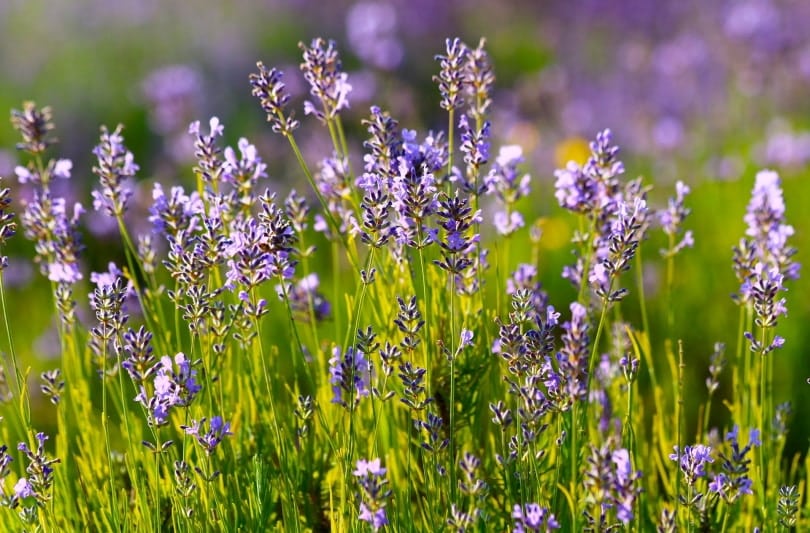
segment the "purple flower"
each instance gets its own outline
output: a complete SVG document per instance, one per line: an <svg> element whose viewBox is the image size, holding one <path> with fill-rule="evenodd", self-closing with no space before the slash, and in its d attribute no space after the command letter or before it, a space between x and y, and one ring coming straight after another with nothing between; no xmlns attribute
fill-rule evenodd
<svg viewBox="0 0 810 533"><path fill-rule="evenodd" d="M776 172L765 170L758 173L744 220L747 224L746 235L752 240L756 259L765 263L769 268L776 268L789 280L797 279L799 275L799 264L791 259L797 250L787 245L787 241L794 233L794 227L785 223L785 206L780 178Z"/></svg>
<svg viewBox="0 0 810 533"><path fill-rule="evenodd" d="M624 448L612 450L609 442L601 448L591 447L591 453L588 459L588 468L585 473L584 483L587 493L587 500L591 506L600 506L604 509L615 508L617 518L626 525L634 518L633 510L638 494L642 491L639 482L642 473L633 470L628 451ZM596 523L592 513L586 513L591 527L601 526ZM605 519L604 512L598 512L601 519Z"/></svg>
<svg viewBox="0 0 810 533"><path fill-rule="evenodd" d="M386 514L385 507L381 507L373 511L364 502L360 502L359 519L370 524L373 530L376 531L389 524Z"/></svg>
<svg viewBox="0 0 810 533"><path fill-rule="evenodd" d="M128 373L137 386L152 376L157 372L156 359L153 353L153 349L151 345L152 335L144 326L140 326L138 330L128 329L122 336L122 349L127 358L120 364Z"/></svg>
<svg viewBox="0 0 810 533"><path fill-rule="evenodd" d="M693 486L698 478L702 478L706 475L705 466L708 462L713 464L714 460L711 454L712 448L701 444L697 444L693 446L686 446L681 453L676 445L674 448L675 453L669 455L669 458L674 461L679 461L681 470L688 485Z"/></svg>
<svg viewBox="0 0 810 533"><path fill-rule="evenodd" d="M492 168L485 178L485 183L489 192L494 192L500 201L508 205L529 194L531 178L529 174L520 174L517 168L524 160L521 147L517 145L507 145L500 148L498 156Z"/></svg>
<svg viewBox="0 0 810 533"><path fill-rule="evenodd" d="M439 75L433 77L438 86L442 99L440 104L442 108L449 111L459 108L464 102L462 95L465 74L464 68L468 52L466 45L458 38L448 39L446 41L446 55L436 55L436 60L440 61L441 69Z"/></svg>
<svg viewBox="0 0 810 533"><path fill-rule="evenodd" d="M390 116L389 112L383 112L378 106L371 106L370 111L370 118L362 121L371 137L363 145L371 152L364 156L364 168L366 172L379 175L382 179L387 180L393 177L398 171L397 159L403 152L403 145L400 135L398 122Z"/></svg>
<svg viewBox="0 0 810 533"><path fill-rule="evenodd" d="M331 310L331 305L327 299L318 290L320 281L317 274L311 273L294 284L276 285L276 292L280 298L286 297L292 310L295 314L296 318L307 322L311 317L316 321L321 321L326 319L330 316Z"/></svg>
<svg viewBox="0 0 810 533"><path fill-rule="evenodd" d="M461 136L461 144L460 149L464 155L464 161L466 165L465 175L461 182L462 190L473 195L479 195L487 189L487 182L479 183L480 168L488 162L490 144L489 140L491 125L485 120L478 131L470 125L466 114L462 114L459 118L459 129ZM451 180L457 180L460 176L453 176Z"/></svg>
<svg viewBox="0 0 810 533"><path fill-rule="evenodd" d="M217 144L217 137L222 137L224 126L216 116L209 119L209 133L205 134L202 132L199 121L192 122L189 126L188 133L195 137L194 144L194 155L197 160L197 164L194 168L195 175L201 180L206 183L217 183L221 180L222 168L222 162L220 156L221 150Z"/></svg>
<svg viewBox="0 0 810 533"><path fill-rule="evenodd" d="M371 174L365 174L361 179L364 192L360 207L361 213L361 222L360 237L363 242L375 248L381 248L385 246L394 233L390 220L389 215L392 204L391 197L382 180Z"/></svg>
<svg viewBox="0 0 810 533"><path fill-rule="evenodd" d="M546 363L546 377L545 384L548 389L549 396L556 399L561 409L565 410L575 401L584 399L587 393L588 369L588 360L590 352L588 348L589 339L588 332L587 312L586 308L577 302L570 303L571 319L563 324L562 349L556 354L557 370L553 370L550 365L550 361Z"/></svg>
<svg viewBox="0 0 810 533"><path fill-rule="evenodd" d="M468 51L466 64L464 65L465 83L467 91L467 95L470 105L470 112L473 117L480 121L485 117L492 102L490 97L495 78L488 54L485 49L486 39L481 38L477 47Z"/></svg>
<svg viewBox="0 0 810 533"><path fill-rule="evenodd" d="M514 533L546 532L561 528L554 514L550 513L549 509L542 507L535 503L529 503L524 505L515 504L511 515L514 521Z"/></svg>
<svg viewBox="0 0 810 533"><path fill-rule="evenodd" d="M85 212L80 203L74 204L72 214L69 214L64 198L54 198L48 190L34 192L33 198L26 206L21 218L25 236L35 242L36 260L40 265L41 272L52 281L70 285L83 278L79 268L78 259L83 247L81 236L78 230L79 218Z"/></svg>
<svg viewBox="0 0 810 533"><path fill-rule="evenodd" d="M761 446L760 433L759 428L752 428L749 433L749 442L745 447L741 447L738 438L739 429L736 425L726 434L725 441L731 450L731 454L719 453L722 460L721 466L722 472L715 475L709 486L709 490L720 495L730 504L743 495L751 495L753 483L748 475L751 459L747 457L750 451L755 447Z"/></svg>
<svg viewBox="0 0 810 533"><path fill-rule="evenodd" d="M665 234L670 237L672 244L671 248L660 251L663 256L675 255L684 248L694 246L694 241L692 231L687 231L683 232L682 227L683 222L690 212L684 205L686 195L690 193L690 188L679 180L676 184L676 194L675 198L669 198L667 209L662 210L657 213L658 220ZM679 241L677 238L682 234Z"/></svg>
<svg viewBox="0 0 810 533"><path fill-rule="evenodd" d="M480 212L473 212L467 199L459 196L457 190L455 196L450 197L442 193L437 212L440 226L444 229L444 237L438 240L441 251L442 260L434 260L433 263L452 276L455 282L457 292L466 294L477 289L474 278L474 269L479 267L481 263L480 259L476 257L476 245L481 237L477 234L473 233L476 222L480 221ZM467 281L474 282L469 288L464 285Z"/></svg>
<svg viewBox="0 0 810 533"><path fill-rule="evenodd" d="M326 41L321 38L314 38L309 47L299 42L299 47L303 52L303 61L301 68L305 79L310 85L310 94L320 101L321 109L316 108L315 104L309 101L304 104L305 114L313 114L323 122L334 119L341 110L349 107L348 94L352 88L348 81L348 75L342 71L342 64L334 41Z"/></svg>
<svg viewBox="0 0 810 533"><path fill-rule="evenodd" d="M20 184L24 184L29 183L42 186L43 188L47 188L51 177L55 178L66 179L70 179L73 164L71 160L67 159L49 160L46 170L42 173L32 164L25 166L19 165L15 167L14 171Z"/></svg>
<svg viewBox="0 0 810 533"><path fill-rule="evenodd" d="M224 148L224 161L222 165L222 177L223 181L230 184L234 187L240 208L248 211L254 201L253 189L260 178L267 178L266 165L258 154L256 147L245 138L240 138L237 145L240 154L238 158L232 147Z"/></svg>
<svg viewBox="0 0 810 533"><path fill-rule="evenodd" d="M299 122L293 118L293 114L285 115L284 111L290 97L282 80L283 73L275 68L267 69L262 62L257 62L258 73L251 73L249 77L252 88L252 94L259 98L261 105L267 116L267 121L271 122L273 131L285 135L290 135L299 126Z"/></svg>
<svg viewBox="0 0 810 533"><path fill-rule="evenodd" d="M14 487L14 497L20 500L31 497L36 497L37 495L33 487L29 481L25 478L20 478L17 482Z"/></svg>
<svg viewBox="0 0 810 533"><path fill-rule="evenodd" d="M187 435L193 435L208 456L212 455L218 446L226 436L233 435L230 429L230 423L224 422L220 416L215 416L211 418L208 431L204 433L204 424L207 418L203 418L198 422L193 420L190 426L181 426Z"/></svg>
<svg viewBox="0 0 810 533"><path fill-rule="evenodd" d="M461 493L471 497L482 497L487 488L487 484L477 476L481 463L480 459L471 453L465 452L459 461L459 465L463 478L458 480L458 485Z"/></svg>
<svg viewBox="0 0 810 533"><path fill-rule="evenodd" d="M330 381L333 391L332 403L336 403L352 410L363 397L367 397L370 393L370 383L373 373L373 368L371 363L360 350L350 346L342 356L339 346L332 349L333 357L329 359L330 369ZM344 393L349 395L348 399L344 397Z"/></svg>
<svg viewBox="0 0 810 533"><path fill-rule="evenodd" d="M98 176L101 187L100 191L96 190L92 191L94 211L102 211L112 217L120 218L126 210L128 202L132 194L132 189L126 182L133 179L139 168L134 162L133 154L125 148L122 134L123 126L119 124L111 134L104 125L101 129L100 143L94 148L93 153L97 159L97 163L93 168L93 172Z"/></svg>
<svg viewBox="0 0 810 533"><path fill-rule="evenodd" d="M182 187L172 187L168 196L164 192L160 184L156 183L153 190L153 203L149 210L150 214L149 220L153 225L155 233L175 236L185 232L191 232L196 228L199 222L199 216L204 213L203 203L196 191L187 196Z"/></svg>
<svg viewBox="0 0 810 533"><path fill-rule="evenodd" d="M514 211L510 213L503 211L499 211L495 213L493 222L497 232L500 235L506 236L510 235L519 229L525 226L524 218L521 213Z"/></svg>
<svg viewBox="0 0 810 533"><path fill-rule="evenodd" d="M59 458L47 459L44 445L49 436L40 432L35 435L37 443L36 451L31 450L25 442L20 442L17 447L25 455L28 462L26 469L27 478L20 478L15 486L12 498L12 506L16 505L20 499L35 498L38 505L44 505L51 500L51 490L54 480L54 470L53 465L60 462Z"/></svg>
<svg viewBox="0 0 810 533"><path fill-rule="evenodd" d="M11 113L11 121L15 130L19 132L22 138L22 142L17 144L16 148L34 155L42 154L48 147L56 142L49 133L54 128L51 110L48 106L38 109L35 103L29 101L24 103L22 110L13 109Z"/></svg>
<svg viewBox="0 0 810 533"><path fill-rule="evenodd" d="M463 329L461 333L460 343L459 346L459 350L469 346L472 346L474 333L471 330Z"/></svg>
<svg viewBox="0 0 810 533"><path fill-rule="evenodd" d="M355 477L380 476L384 476L386 473L386 469L381 466L381 460L378 458L370 461L363 459L358 460L356 464L356 470L352 472Z"/></svg>
<svg viewBox="0 0 810 533"><path fill-rule="evenodd" d="M193 367L197 364L187 360L183 352L176 354L174 360L168 356L163 356L158 364L154 380L154 393L151 397L147 397L146 390L142 384L139 394L134 399L148 409L148 420L151 425L160 426L167 423L170 409L176 406L188 407L202 387L196 381L197 370Z"/></svg>
<svg viewBox="0 0 810 533"><path fill-rule="evenodd" d="M583 213L591 213L603 209L612 202L618 191L618 176L624 173L624 166L617 158L619 147L612 145L612 132L608 128L598 133L595 140L590 143L591 156L583 167L574 162L569 162L566 167L555 172L556 182L555 181L556 196L561 206L573 211Z"/></svg>
<svg viewBox="0 0 810 533"><path fill-rule="evenodd" d="M386 469L382 467L380 459L374 459L370 461L361 458L356 465L356 469L353 474L361 488L360 514L359 519L370 524L375 531L388 524L385 509L387 501L391 494L391 490L385 489L389 481L385 478Z"/></svg>
<svg viewBox="0 0 810 533"><path fill-rule="evenodd" d="M0 188L0 248L4 249L9 239L15 235L17 227L14 221L14 215L10 208L12 201L9 187ZM5 270L8 265L8 256L0 256L0 271Z"/></svg>
<svg viewBox="0 0 810 533"><path fill-rule="evenodd" d="M779 293L787 289L783 288L784 275L775 267L767 268L763 263L757 262L749 279L743 283L740 292L744 301L753 300L755 315L755 323L762 328L772 328L776 326L778 317L787 314L786 298L778 298ZM746 331L743 336L750 341L751 350L760 354L765 355L785 344L783 337L776 335L770 344L766 346L756 339L752 333Z"/></svg>

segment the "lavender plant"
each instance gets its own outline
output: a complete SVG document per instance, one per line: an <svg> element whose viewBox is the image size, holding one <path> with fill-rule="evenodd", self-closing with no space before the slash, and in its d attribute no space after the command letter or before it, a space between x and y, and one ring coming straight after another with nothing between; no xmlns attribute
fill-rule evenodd
<svg viewBox="0 0 810 533"><path fill-rule="evenodd" d="M0 190L0 252L7 254L16 229L13 198L24 197L19 222L48 285L61 358L40 375L39 395L29 384L30 362L18 358L9 317L18 309L2 288L8 256L0 260L0 290L10 382L3 376L1 442L18 442L17 454L0 445L0 522L4 530L195 531L616 531L726 531L806 527L808 466L784 454L791 406L775 403L774 362L786 340L775 332L786 314L785 284L800 278L778 174L760 171L744 221L747 234L733 252L740 320L735 355L726 359L723 342L675 351L673 306L649 318L642 276L647 265L667 271L663 285L671 305L678 261L685 261L695 240L689 226L688 185L677 181L674 198L655 210L654 190L641 179L629 180L611 129L597 132L586 161L572 161L553 174L560 223L576 228L570 246L575 261L562 270L573 291L553 291L526 200L545 188L524 166L524 148L503 142L492 110L495 75L483 38L474 49L459 39L447 39L437 75L441 108L448 112L447 131L421 132L407 128L376 104L359 126L368 136L355 144L345 123L353 90L336 42L317 38L301 46L303 77L310 90L302 109L329 138L327 153L304 153L296 140L300 128L280 70L259 64L248 81L273 131L285 139L311 189L282 191L261 154L265 144L239 137L235 147L223 146L225 126L216 116L187 129L194 160L189 184L151 184L151 204L140 206L138 166L123 137L123 127L103 128L94 150L92 207L117 225L122 260L104 272L89 272L80 222L84 210L52 182L72 177L72 162L50 155L55 143L52 111L27 102L11 119L20 137L16 185ZM711 349L702 416L684 413L685 368ZM642 258L647 241L662 242L660 257ZM143 234L132 218L145 217L152 232ZM33 428L52 424L51 439ZM738 428L751 428L744 446Z"/></svg>

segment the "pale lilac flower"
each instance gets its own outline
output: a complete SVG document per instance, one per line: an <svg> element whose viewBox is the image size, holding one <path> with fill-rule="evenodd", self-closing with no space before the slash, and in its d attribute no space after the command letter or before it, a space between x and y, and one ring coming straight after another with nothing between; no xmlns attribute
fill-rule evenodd
<svg viewBox="0 0 810 533"><path fill-rule="evenodd" d="M221 416L215 416L210 419L209 428L208 432L203 432L203 426L206 421L206 418L196 421L192 421L190 426L181 426L186 434L194 436L207 455L211 456L224 438L233 434L230 430L230 423L224 422Z"/></svg>
<svg viewBox="0 0 810 533"><path fill-rule="evenodd" d="M442 97L441 107L446 110L455 110L463 104L462 91L465 76L464 67L468 52L466 45L458 38L446 40L446 55L437 55L436 60L440 61L441 68L440 74L434 77L434 81L438 84L440 93Z"/></svg>
<svg viewBox="0 0 810 533"><path fill-rule="evenodd" d="M709 486L709 490L718 494L725 499L727 503L732 503L742 495L753 495L753 480L748 476L751 459L747 457L754 447L761 447L760 432L759 428L752 428L749 432L749 440L747 445L741 448L738 437L739 427L735 425L726 435L725 442L731 449L731 454L720 453L722 472L715 475Z"/></svg>
<svg viewBox="0 0 810 533"><path fill-rule="evenodd" d="M306 101L304 105L305 114L313 114L323 122L334 119L340 110L349 108L348 93L352 90L352 86L348 83L348 74L342 71L342 64L334 41L326 41L321 38L314 38L308 48L304 43L299 43L299 47L303 52L303 62L300 66L306 80L310 85L310 94L320 101L321 108L319 109L310 101Z"/></svg>
<svg viewBox="0 0 810 533"><path fill-rule="evenodd" d="M674 446L674 453L669 455L669 459L675 461L679 461L679 466L684 475L687 484L691 486L694 485L698 478L705 477L706 473L705 468L706 464L715 462L712 456L712 448L701 444L697 444L692 446L687 446L680 452L678 446Z"/></svg>
<svg viewBox="0 0 810 533"><path fill-rule="evenodd" d="M93 202L93 208L97 211L102 211L110 217L121 217L125 211L133 192L131 186L127 182L133 179L139 168L134 162L133 154L124 146L124 139L121 134L123 127L120 123L111 134L104 125L101 129L100 143L94 148L93 153L98 159L93 171L99 179L101 190L92 190Z"/></svg>
<svg viewBox="0 0 810 533"><path fill-rule="evenodd" d="M469 346L472 346L474 333L471 330L463 329L461 335L459 349L462 349Z"/></svg>
<svg viewBox="0 0 810 533"><path fill-rule="evenodd" d="M368 397L370 393L371 379L373 375L373 364L368 360L363 352L353 347L348 348L342 356L340 348L336 346L332 351L333 356L329 361L330 383L332 384L333 396L332 403L336 403L352 410L363 397Z"/></svg>
<svg viewBox="0 0 810 533"><path fill-rule="evenodd" d="M794 233L794 227L785 223L785 206L780 177L775 171L763 170L758 173L744 220L747 224L746 235L753 241L755 252L755 258L771 267L776 267L789 280L797 279L799 275L799 264L791 259L796 252L794 248L788 246L787 241Z"/></svg>
<svg viewBox="0 0 810 533"><path fill-rule="evenodd" d="M385 488L389 481L385 478L386 469L382 467L380 459L374 459L370 461L359 459L353 474L361 488L361 501L359 511L359 519L370 524L375 532L389 523L384 509L391 494L390 490Z"/></svg>
<svg viewBox="0 0 810 533"><path fill-rule="evenodd" d="M559 529L560 525L555 516L549 509L542 507L535 503L530 503L523 505L515 504L511 515L514 521L514 526L513 533L534 533L547 532Z"/></svg>
<svg viewBox="0 0 810 533"><path fill-rule="evenodd" d="M37 495L33 488L31 484L27 479L23 477L18 480L14 487L14 496L18 499L22 500L31 497L36 497Z"/></svg>

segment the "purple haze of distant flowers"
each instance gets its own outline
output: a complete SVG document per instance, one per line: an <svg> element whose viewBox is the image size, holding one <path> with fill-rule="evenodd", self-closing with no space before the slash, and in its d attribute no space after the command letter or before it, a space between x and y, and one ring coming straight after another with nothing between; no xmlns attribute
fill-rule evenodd
<svg viewBox="0 0 810 533"><path fill-rule="evenodd" d="M400 64L404 56L404 47L396 35L398 23L396 9L386 2L361 1L354 4L349 10L346 17L346 24L348 40L353 52L362 60L374 67L386 70L393 70Z"/></svg>
<svg viewBox="0 0 810 533"><path fill-rule="evenodd" d="M187 123L186 118L195 112L201 97L201 89L203 85L200 73L189 65L179 64L162 67L150 73L141 85L143 93L151 105L150 116L150 125L155 132L163 135L173 133L180 129Z"/></svg>

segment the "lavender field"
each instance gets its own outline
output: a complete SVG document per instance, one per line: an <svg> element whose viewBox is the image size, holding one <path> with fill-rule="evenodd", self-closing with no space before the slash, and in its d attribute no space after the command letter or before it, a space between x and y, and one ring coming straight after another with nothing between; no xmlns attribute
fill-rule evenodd
<svg viewBox="0 0 810 533"><path fill-rule="evenodd" d="M10 113L0 141L0 531L38 531L430 531L803 531L809 527L810 366L805 361L810 310L801 264L807 264L810 144L810 6L796 0L721 2L494 2L251 0L232 5L175 1L10 2L0 5L0 105Z"/></svg>

